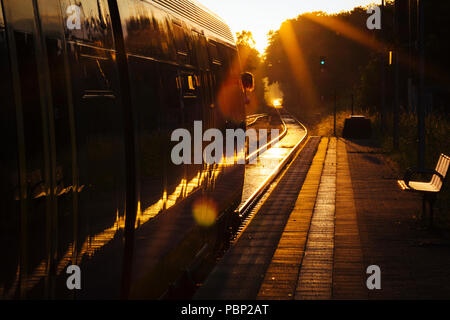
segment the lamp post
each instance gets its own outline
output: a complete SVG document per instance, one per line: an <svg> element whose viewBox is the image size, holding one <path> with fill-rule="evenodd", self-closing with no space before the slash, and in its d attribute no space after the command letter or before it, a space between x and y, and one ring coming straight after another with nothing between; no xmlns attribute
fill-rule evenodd
<svg viewBox="0 0 450 320"><path fill-rule="evenodd" d="M386 79L386 65L385 67L386 59L385 54L386 54L385 50L382 50L380 59L381 63L380 62L381 68L381 93L380 110L381 126L383 130L384 131L386 127L386 83L385 85ZM384 27L385 25L384 22L385 2L386 1L382 0L381 9L381 15L382 27L380 35L381 39L381 42L384 42Z"/></svg>
<svg viewBox="0 0 450 320"><path fill-rule="evenodd" d="M398 150L399 146L399 110L400 98L399 87L400 83L399 66L399 59L398 59L401 41L401 37L399 24L402 6L401 5L400 0L395 0L394 19L394 34L395 38L394 43L394 78L394 85L393 118L393 146L394 150Z"/></svg>

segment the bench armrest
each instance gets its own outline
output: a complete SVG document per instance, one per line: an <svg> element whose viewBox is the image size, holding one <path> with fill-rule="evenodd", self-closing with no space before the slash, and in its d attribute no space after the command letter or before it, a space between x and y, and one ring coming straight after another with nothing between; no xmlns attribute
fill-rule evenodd
<svg viewBox="0 0 450 320"><path fill-rule="evenodd" d="M408 168L405 173L404 180L406 185L410 188L411 188L409 184L410 181L412 177L416 174L434 174L438 176L441 180L443 183L444 181L444 177L440 173L433 169L424 169L412 168Z"/></svg>

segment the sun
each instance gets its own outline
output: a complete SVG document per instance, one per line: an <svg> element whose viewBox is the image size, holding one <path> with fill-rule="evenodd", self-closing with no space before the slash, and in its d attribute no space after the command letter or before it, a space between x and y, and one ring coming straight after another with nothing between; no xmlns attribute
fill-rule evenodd
<svg viewBox="0 0 450 320"><path fill-rule="evenodd" d="M380 4L382 0L316 0L312 1L300 0L248 0L244 1L240 0L229 0L225 1L211 0L197 0L224 19L231 29L233 33L245 30L251 31L255 42L255 47L262 55L268 44L268 40L267 35L270 30L276 31L280 28L282 22L288 19L294 18L303 13L317 11L323 11L327 13L338 13L341 11L350 10L357 6L365 6L372 3Z"/></svg>
<svg viewBox="0 0 450 320"><path fill-rule="evenodd" d="M272 102L273 106L276 108L280 108L282 105L282 99L274 99Z"/></svg>

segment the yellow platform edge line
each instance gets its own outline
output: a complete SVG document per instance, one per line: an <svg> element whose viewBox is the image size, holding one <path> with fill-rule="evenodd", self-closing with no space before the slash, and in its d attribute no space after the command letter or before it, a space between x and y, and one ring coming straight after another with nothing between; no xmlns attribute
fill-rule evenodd
<svg viewBox="0 0 450 320"><path fill-rule="evenodd" d="M322 138L319 145L296 201L294 208L289 217L271 262L266 272L265 277L258 294L257 299L278 299L283 300L294 299L295 292L300 268L304 254L307 238L321 177L329 142L329 138Z"/></svg>

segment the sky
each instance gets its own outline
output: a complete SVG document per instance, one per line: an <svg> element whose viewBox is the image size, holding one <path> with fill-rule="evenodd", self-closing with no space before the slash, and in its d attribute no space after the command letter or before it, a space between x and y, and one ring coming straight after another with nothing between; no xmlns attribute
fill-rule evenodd
<svg viewBox="0 0 450 320"><path fill-rule="evenodd" d="M234 35L235 33L244 30L252 31L256 49L262 54L268 43L266 35L271 30L278 30L282 22L287 19L294 18L305 12L322 11L329 13L337 13L341 11L350 10L356 6L365 5L373 3L380 4L381 0L196 0L218 15L229 25Z"/></svg>

